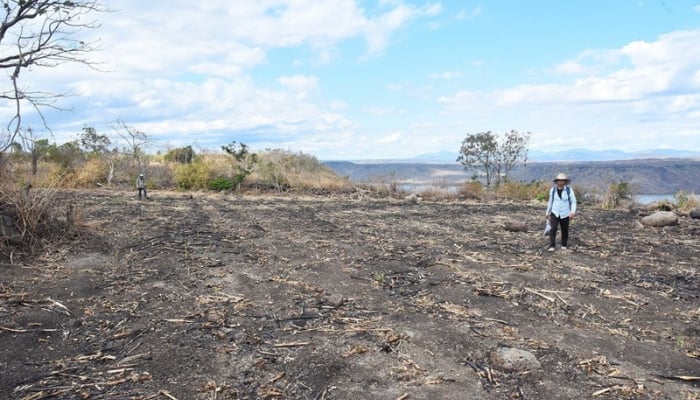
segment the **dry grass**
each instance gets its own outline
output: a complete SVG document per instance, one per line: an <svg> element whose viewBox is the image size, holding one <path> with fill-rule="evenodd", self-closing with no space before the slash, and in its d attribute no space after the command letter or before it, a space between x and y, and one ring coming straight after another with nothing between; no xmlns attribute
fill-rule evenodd
<svg viewBox="0 0 700 400"><path fill-rule="evenodd" d="M47 245L61 239L72 232L73 228L81 223L81 211L70 204L63 210L57 198L57 194L61 185L56 184L45 188L36 188L25 179L21 178L16 180L5 179L0 184L0 223L2 230L0 239L0 254L12 260L15 254L33 254Z"/></svg>

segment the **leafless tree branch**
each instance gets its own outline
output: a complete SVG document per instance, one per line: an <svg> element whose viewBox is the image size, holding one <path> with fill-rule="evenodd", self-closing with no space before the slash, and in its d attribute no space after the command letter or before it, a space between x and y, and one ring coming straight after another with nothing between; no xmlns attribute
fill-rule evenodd
<svg viewBox="0 0 700 400"><path fill-rule="evenodd" d="M99 24L90 17L96 13L108 10L95 0L72 1L68 0L5 0L0 7L0 69L8 71L11 85L4 90L0 86L0 99L13 102L15 111L0 135L0 154L9 148L22 128L22 117L23 107L27 105L36 111L47 129L47 124L41 110L47 107L58 109L54 104L58 98L65 97L66 93L53 93L28 90L20 84L21 71L36 68L52 68L64 63L81 63L93 68L97 65L87 57L98 48L97 43L80 40L77 35L81 30L98 28Z"/></svg>

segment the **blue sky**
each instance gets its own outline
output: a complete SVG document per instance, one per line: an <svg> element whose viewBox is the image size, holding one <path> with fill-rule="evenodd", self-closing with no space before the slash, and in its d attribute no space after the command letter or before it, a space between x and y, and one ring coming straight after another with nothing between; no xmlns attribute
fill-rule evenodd
<svg viewBox="0 0 700 400"><path fill-rule="evenodd" d="M530 150L557 151L575 148L634 151L670 148L700 151L700 0L615 0L451 1L255 0L234 2L227 0L149 2L125 0L105 4L115 11L98 15L100 29L81 33L87 39L98 39L102 49L92 56L103 71L94 71L76 63L27 73L33 89L75 93L59 104L70 111L44 111L52 133L43 130L35 115L24 118L38 134L51 137L59 143L74 139L84 126L94 127L101 133L113 135L117 118L151 136L153 151L188 145L200 150L216 150L232 141L247 143L253 150L281 149L310 154L324 160L394 159L441 151L457 151L466 134L490 131L499 134L513 130L531 133Z"/></svg>

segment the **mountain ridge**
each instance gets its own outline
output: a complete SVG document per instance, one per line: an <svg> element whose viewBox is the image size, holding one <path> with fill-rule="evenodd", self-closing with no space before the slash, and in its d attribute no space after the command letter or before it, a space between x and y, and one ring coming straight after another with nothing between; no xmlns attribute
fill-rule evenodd
<svg viewBox="0 0 700 400"><path fill-rule="evenodd" d="M532 150L528 152L528 162L555 162L578 161L611 161L645 159L660 159L679 158L700 159L700 151L677 149L657 149L629 152L617 149L603 150L592 150L581 148L576 148L567 150L551 152ZM458 156L458 152L444 151L420 154L416 156L407 158L364 160L349 160L347 161L364 164L373 163L455 163ZM336 162L342 160L327 160L327 162Z"/></svg>
<svg viewBox="0 0 700 400"><path fill-rule="evenodd" d="M533 162L516 167L511 174L511 179L519 182L549 181L561 171L572 177L572 185L577 185L596 190L604 190L612 183L627 182L636 194L673 194L680 191L696 193L700 193L700 159L678 158L651 158L645 159L590 161ZM414 162L372 162L326 161L325 165L332 169L339 175L360 183L388 184L393 183L404 185L454 187L474 178L475 171L466 169L458 162L444 163Z"/></svg>

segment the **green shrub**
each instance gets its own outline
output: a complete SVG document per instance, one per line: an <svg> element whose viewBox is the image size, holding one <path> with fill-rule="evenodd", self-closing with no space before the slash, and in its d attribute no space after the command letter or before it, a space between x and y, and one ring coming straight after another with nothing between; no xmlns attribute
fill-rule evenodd
<svg viewBox="0 0 700 400"><path fill-rule="evenodd" d="M235 186L234 182L231 180L221 176L216 178L209 183L209 187L210 189L220 191L229 190Z"/></svg>
<svg viewBox="0 0 700 400"><path fill-rule="evenodd" d="M184 190L203 189L207 188L209 183L211 180L211 172L207 165L198 161L187 164L179 164L175 166L174 180L177 187Z"/></svg>

